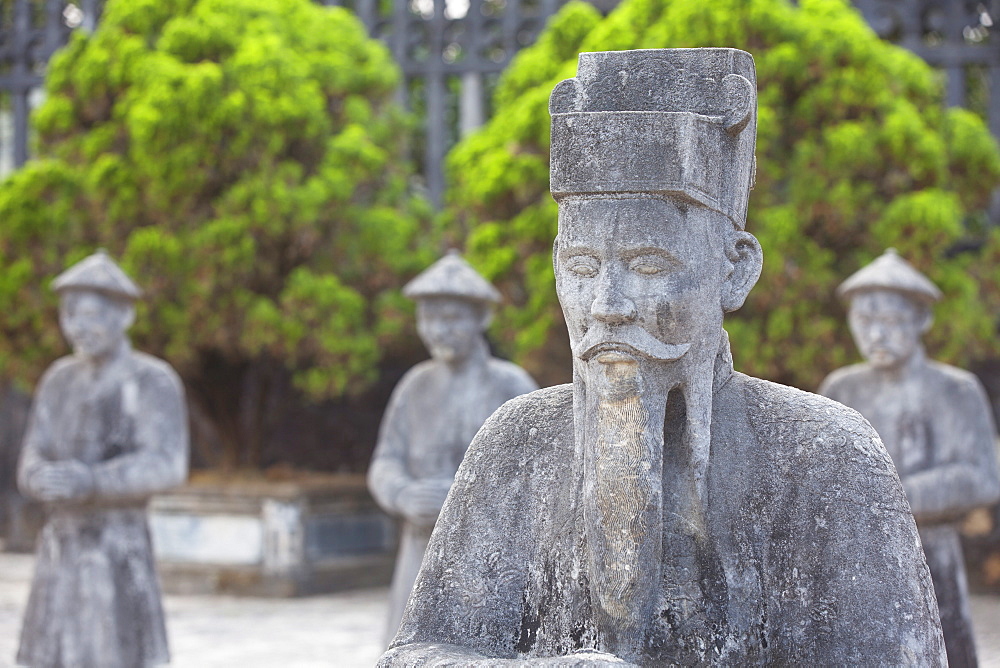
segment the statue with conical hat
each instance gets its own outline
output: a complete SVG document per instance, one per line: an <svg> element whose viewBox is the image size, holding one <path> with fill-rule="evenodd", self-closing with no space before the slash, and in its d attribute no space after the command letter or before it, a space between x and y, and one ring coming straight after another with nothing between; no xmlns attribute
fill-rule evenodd
<svg viewBox="0 0 1000 668"><path fill-rule="evenodd" d="M822 382L819 392L861 412L878 432L894 462L916 521L937 597L949 665L955 667L976 666L977 660L968 602L965 571L958 528L966 512L1000 499L1000 479L996 451L996 430L986 394L978 380L969 372L928 359L920 338L932 323L931 307L942 295L932 282L891 249L851 276L838 289L838 295L847 302L849 327L865 362L834 371Z"/></svg>
<svg viewBox="0 0 1000 668"><path fill-rule="evenodd" d="M559 210L553 258L557 293L566 320L573 359L573 384L542 389L507 403L487 421L470 447L438 520L399 632L379 665L535 666L676 665L943 665L945 656L932 586L901 485L877 435L858 413L828 399L735 372L722 317L741 306L762 269L762 247L745 229L757 127L754 61L746 51L719 48L580 53L577 77L558 84L551 95L550 186Z"/></svg>
<svg viewBox="0 0 1000 668"><path fill-rule="evenodd" d="M66 270L52 284L59 295L59 324L74 353L55 362L46 371L36 391L18 469L18 485L23 494L46 505L46 521L38 540L35 571L21 635L17 663L35 668L135 668L168 663L169 659L165 626L145 509L150 496L180 484L187 478L188 426L182 384L166 362L132 350L126 333L135 318L134 302L142 292L103 250Z"/></svg>
<svg viewBox="0 0 1000 668"><path fill-rule="evenodd" d="M538 388L529 375L518 366L491 356L484 335L500 293L453 250L403 287L404 295L416 301L417 331L432 357L408 371L395 388L382 421L378 442L367 477L372 494L385 511L402 520L401 543L393 577L389 612L384 641L386 647L396 632L432 530L468 446L484 421L506 401Z"/></svg>

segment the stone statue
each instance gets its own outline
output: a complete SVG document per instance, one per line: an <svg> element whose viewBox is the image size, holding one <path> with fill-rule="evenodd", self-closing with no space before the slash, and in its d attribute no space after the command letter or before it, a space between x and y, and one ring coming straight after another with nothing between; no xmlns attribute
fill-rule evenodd
<svg viewBox="0 0 1000 668"><path fill-rule="evenodd" d="M395 388L381 425L379 439L368 474L369 487L376 501L390 514L403 520L400 549L393 577L385 647L397 631L432 530L468 446L485 420L506 401L538 388L529 375L518 366L491 356L484 335L500 294L453 250L410 282L402 292L416 301L418 333L433 358L410 369Z"/></svg>
<svg viewBox="0 0 1000 668"><path fill-rule="evenodd" d="M667 49L580 54L577 78L561 82L552 93L551 191L560 208L554 254L556 289L567 324L574 361L572 384L544 389L507 403L487 421L470 447L438 522L399 632L381 666L441 665L944 665L945 655L931 582L900 482L879 437L858 413L828 399L734 372L722 315L741 306L762 269L762 248L744 228L753 171L756 119L755 71L751 54L731 49Z"/></svg>
<svg viewBox="0 0 1000 668"><path fill-rule="evenodd" d="M182 483L186 479L189 443L185 401L180 380L167 363L131 349L126 333L135 318L134 301L141 291L102 250L68 269L52 283L60 298L60 325L75 354L52 363L37 388L18 469L18 486L27 497L46 503L47 519L38 540L36 568L21 635L18 663L36 668L137 668L169 662L166 634L146 515L149 496Z"/></svg>
<svg viewBox="0 0 1000 668"><path fill-rule="evenodd" d="M968 605L966 579L958 528L963 515L974 508L995 502L1000 496L1000 482L996 454L996 432L986 394L974 374L927 359L920 339L931 323L931 305L942 296L934 284L891 250L847 279L838 289L839 296L849 302L849 327L865 362L835 371L824 380L819 392L861 412L878 432L894 462L916 520L937 598L950 667L977 666L975 646Z"/></svg>

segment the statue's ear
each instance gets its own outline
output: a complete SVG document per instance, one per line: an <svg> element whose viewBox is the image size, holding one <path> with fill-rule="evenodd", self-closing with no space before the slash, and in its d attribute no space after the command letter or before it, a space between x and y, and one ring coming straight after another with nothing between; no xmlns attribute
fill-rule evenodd
<svg viewBox="0 0 1000 668"><path fill-rule="evenodd" d="M762 269L763 259L762 250L758 241L754 236L744 231L736 231L728 236L726 247L726 255L731 267L723 285L721 304L724 312L731 312L740 308L759 277Z"/></svg>
<svg viewBox="0 0 1000 668"><path fill-rule="evenodd" d="M481 331L485 332L489 327L492 322L495 308L491 305L484 302L481 308L480 325Z"/></svg>
<svg viewBox="0 0 1000 668"><path fill-rule="evenodd" d="M931 308L928 306L924 308L922 315L922 319L920 325L920 330L921 334L927 333L931 327L933 323L933 313Z"/></svg>
<svg viewBox="0 0 1000 668"><path fill-rule="evenodd" d="M136 316L136 310L134 304L130 303L124 306L122 317L122 330L127 331L134 324Z"/></svg>

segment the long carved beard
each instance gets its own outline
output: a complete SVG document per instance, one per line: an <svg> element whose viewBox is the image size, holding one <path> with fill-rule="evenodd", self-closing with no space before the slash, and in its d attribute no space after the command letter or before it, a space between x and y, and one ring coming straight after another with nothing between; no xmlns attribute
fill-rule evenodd
<svg viewBox="0 0 1000 668"><path fill-rule="evenodd" d="M702 575L694 554L705 539L706 476L710 443L714 358L709 356L682 366L656 367L641 363L591 364L576 367L576 426L577 456L584 468L583 513L588 542L590 586L599 630L607 650L629 660L642 660L654 622L667 612L685 628L696 629L705 604L698 584ZM665 445L665 422L669 412L670 432Z"/></svg>
<svg viewBox="0 0 1000 668"><path fill-rule="evenodd" d="M590 544L590 568L591 584L606 633L613 644L636 647L655 604L662 550L662 489L661 485L662 415L651 415L643 396L636 364L611 364L603 370L603 376L589 394L587 428L593 439L585 451L586 480L584 513Z"/></svg>

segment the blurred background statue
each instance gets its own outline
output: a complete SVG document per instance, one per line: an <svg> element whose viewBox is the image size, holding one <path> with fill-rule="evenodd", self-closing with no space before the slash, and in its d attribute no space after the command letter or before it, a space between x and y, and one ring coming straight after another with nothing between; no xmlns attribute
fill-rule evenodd
<svg viewBox="0 0 1000 668"><path fill-rule="evenodd" d="M491 356L484 334L500 294L453 250L406 285L403 294L417 301L417 329L432 358L415 366L400 380L388 404L368 475L369 486L375 499L389 513L403 520L401 544L392 582L390 607L384 645L388 645L397 630L434 524L470 442L487 418L507 400L538 389L531 377L520 367Z"/></svg>
<svg viewBox="0 0 1000 668"><path fill-rule="evenodd" d="M877 430L893 459L917 523L937 597L950 666L976 666L977 660L969 610L965 570L958 528L965 512L995 502L1000 495L996 450L996 430L985 392L973 373L927 359L921 339L932 323L931 305L941 297L939 289L892 249L851 276L838 289L839 296L849 302L848 322L855 342L866 362L836 370L823 381L819 392L861 412Z"/></svg>
<svg viewBox="0 0 1000 668"><path fill-rule="evenodd" d="M38 541L36 568L22 631L18 662L36 668L136 668L169 662L166 633L146 515L148 497L184 482L188 460L188 426L182 384L172 368L159 359L132 350L126 332L135 317L134 301L142 292L102 250L59 275L52 285L60 297L60 325L75 354L52 363L37 388L19 465L18 484L25 497L46 503L47 519Z"/></svg>

